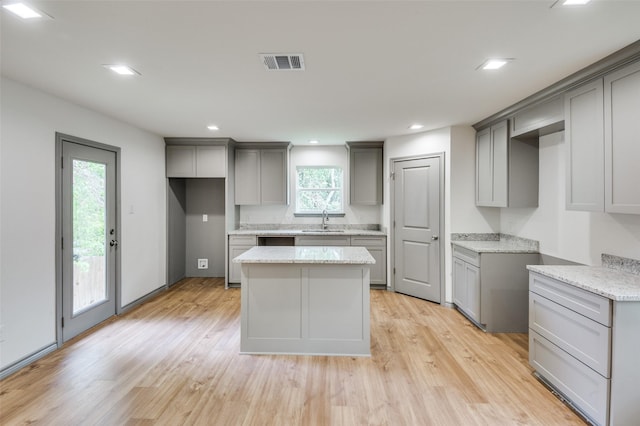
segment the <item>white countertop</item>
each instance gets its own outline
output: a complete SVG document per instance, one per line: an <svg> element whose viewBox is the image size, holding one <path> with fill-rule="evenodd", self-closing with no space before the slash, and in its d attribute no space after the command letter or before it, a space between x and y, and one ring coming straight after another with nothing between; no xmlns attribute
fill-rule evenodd
<svg viewBox="0 0 640 426"><path fill-rule="evenodd" d="M465 248L477 253L538 253L539 251L529 245L523 244L517 241L510 240L486 241L466 241L461 240L457 241L452 241L452 244L460 247Z"/></svg>
<svg viewBox="0 0 640 426"><path fill-rule="evenodd" d="M606 267L559 265L528 265L526 269L553 278L574 286L608 298L615 301L640 301L640 275L638 275Z"/></svg>
<svg viewBox="0 0 640 426"><path fill-rule="evenodd" d="M297 263L310 264L375 264L375 261L366 248L358 247L306 246L307 247L295 246L257 246L250 249L239 256L233 259L233 263L272 263L293 264Z"/></svg>
<svg viewBox="0 0 640 426"><path fill-rule="evenodd" d="M302 236L306 235L310 236L325 235L365 236L387 236L384 232L377 230L351 229L330 229L324 231L319 229L309 229L305 230L299 229L288 229L266 230L236 230L227 232L230 235L246 235L269 236Z"/></svg>

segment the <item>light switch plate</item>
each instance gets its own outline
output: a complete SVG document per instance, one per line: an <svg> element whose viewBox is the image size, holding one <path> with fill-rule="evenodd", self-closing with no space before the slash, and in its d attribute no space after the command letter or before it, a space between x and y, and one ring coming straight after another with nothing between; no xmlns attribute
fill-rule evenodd
<svg viewBox="0 0 640 426"><path fill-rule="evenodd" d="M202 219L203 222L208 222L208 216L207 214L203 214Z"/></svg>

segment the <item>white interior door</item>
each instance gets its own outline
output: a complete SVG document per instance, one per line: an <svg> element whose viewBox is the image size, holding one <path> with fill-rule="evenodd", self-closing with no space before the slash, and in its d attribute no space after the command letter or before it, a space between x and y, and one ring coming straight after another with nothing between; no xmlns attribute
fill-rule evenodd
<svg viewBox="0 0 640 426"><path fill-rule="evenodd" d="M62 340L66 341L80 333L114 315L116 311L116 251L118 246L116 227L116 156L115 152L66 141L62 141L61 211L62 223Z"/></svg>
<svg viewBox="0 0 640 426"><path fill-rule="evenodd" d="M393 161L394 178L393 189L394 262L394 283L395 291L439 303L441 302L440 245L440 196L441 192L440 157Z"/></svg>

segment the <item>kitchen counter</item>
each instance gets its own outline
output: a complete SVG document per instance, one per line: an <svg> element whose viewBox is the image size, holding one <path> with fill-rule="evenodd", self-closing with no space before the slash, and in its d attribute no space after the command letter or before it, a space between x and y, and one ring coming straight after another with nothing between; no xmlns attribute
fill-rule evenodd
<svg viewBox="0 0 640 426"><path fill-rule="evenodd" d="M288 264L353 264L357 265L370 264L375 264L375 261L366 248L360 247L338 247L294 246L284 246L280 247L264 246L255 246L232 260L235 263L265 263Z"/></svg>
<svg viewBox="0 0 640 426"><path fill-rule="evenodd" d="M582 266L558 265L528 265L527 269L533 272L542 274L574 286L608 298L615 301L640 301L640 275L606 267Z"/></svg>
<svg viewBox="0 0 640 426"><path fill-rule="evenodd" d="M539 253L539 245L537 241L505 235L503 234L498 239L484 240L453 240L452 244L472 251L478 253Z"/></svg>
<svg viewBox="0 0 640 426"><path fill-rule="evenodd" d="M333 229L329 228L328 230L314 229L308 229L241 229L227 232L230 235L245 235L268 236L301 236L306 235L310 236L319 235L334 235L357 236L387 236L384 232L377 230L355 229Z"/></svg>

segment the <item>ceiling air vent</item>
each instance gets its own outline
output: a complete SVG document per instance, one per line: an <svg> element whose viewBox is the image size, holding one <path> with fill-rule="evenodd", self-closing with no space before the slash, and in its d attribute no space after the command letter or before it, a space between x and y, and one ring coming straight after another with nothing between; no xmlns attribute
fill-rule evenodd
<svg viewBox="0 0 640 426"><path fill-rule="evenodd" d="M301 71L305 69L303 54L259 54L265 68L270 71L282 70L287 71Z"/></svg>

